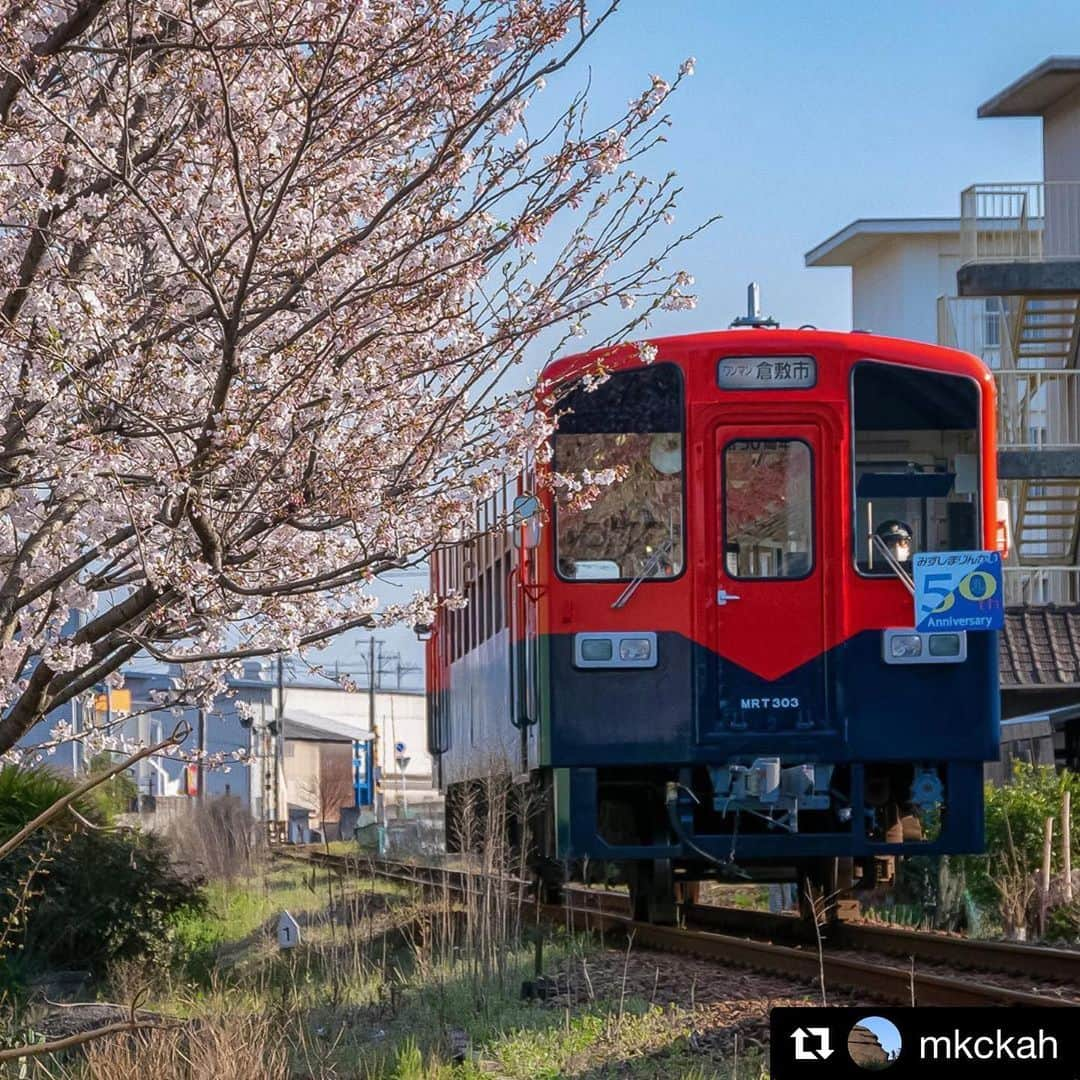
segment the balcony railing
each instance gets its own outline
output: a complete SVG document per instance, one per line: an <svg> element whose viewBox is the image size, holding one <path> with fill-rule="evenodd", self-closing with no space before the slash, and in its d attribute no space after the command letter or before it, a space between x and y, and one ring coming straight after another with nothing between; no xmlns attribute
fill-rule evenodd
<svg viewBox="0 0 1080 1080"><path fill-rule="evenodd" d="M976 184L961 193L961 257L963 263L1019 261L1048 261L1080 258L1080 181L1031 182Z"/></svg>
<svg viewBox="0 0 1080 1080"><path fill-rule="evenodd" d="M1053 449L1074 448L1080 445L1080 370L1049 370L1027 369L994 371L998 394L998 441L1000 449Z"/></svg>
<svg viewBox="0 0 1080 1080"><path fill-rule="evenodd" d="M1080 567L1074 566L1005 566L1004 571L1005 599L1006 605L1043 605L1047 604L1074 605L1080 603Z"/></svg>
<svg viewBox="0 0 1080 1080"><path fill-rule="evenodd" d="M975 298L942 296L938 298L938 343L965 351L980 357L987 366L995 370L1016 367L1012 347L1005 299L996 296Z"/></svg>
<svg viewBox="0 0 1080 1080"><path fill-rule="evenodd" d="M938 339L940 344L970 352L979 357L993 370L998 392L998 442L1001 449L1060 449L1080 446L1080 369L1046 367L1035 354L1028 352L1017 358L1011 326L1017 317L1010 306L1011 300L999 297L975 298L940 297L938 303ZM1024 327L1024 341L1032 340L1030 327Z"/></svg>

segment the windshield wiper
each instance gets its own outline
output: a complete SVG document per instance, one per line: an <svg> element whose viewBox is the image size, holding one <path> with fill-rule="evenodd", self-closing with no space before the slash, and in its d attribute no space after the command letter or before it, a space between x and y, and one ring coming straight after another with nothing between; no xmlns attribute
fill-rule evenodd
<svg viewBox="0 0 1080 1080"><path fill-rule="evenodd" d="M658 567L663 558L672 550L674 543L672 539L668 537L653 553L637 575L631 580L623 591L610 607L614 609L622 608L627 604L644 580L652 575L654 570Z"/></svg>
<svg viewBox="0 0 1080 1080"><path fill-rule="evenodd" d="M871 533L871 542L879 551L901 581L913 596L915 591L913 578L902 566L882 538L875 533Z"/></svg>

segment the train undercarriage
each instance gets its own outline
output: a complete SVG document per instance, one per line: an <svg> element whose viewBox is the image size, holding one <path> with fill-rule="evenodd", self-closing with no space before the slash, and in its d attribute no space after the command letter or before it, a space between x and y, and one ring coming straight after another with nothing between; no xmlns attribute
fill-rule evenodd
<svg viewBox="0 0 1080 1080"><path fill-rule="evenodd" d="M453 784L447 790L447 849L485 849L490 857L496 831L508 864L535 877L543 894L553 900L568 882L627 886L635 918L654 923L676 924L682 905L696 902L702 882L795 885L803 913L824 919L852 914L861 897L880 896L895 882L898 860L906 855L978 850L982 828L981 815L949 814L950 806L981 805L981 767L978 763L924 762L847 764L795 763L774 757L724 765L542 770L521 777Z"/></svg>

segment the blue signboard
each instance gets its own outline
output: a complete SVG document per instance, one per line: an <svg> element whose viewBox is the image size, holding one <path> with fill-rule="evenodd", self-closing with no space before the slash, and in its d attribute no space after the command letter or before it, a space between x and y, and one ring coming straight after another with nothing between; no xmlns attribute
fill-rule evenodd
<svg viewBox="0 0 1080 1080"><path fill-rule="evenodd" d="M372 761L366 741L354 740L353 745L353 774L355 798L355 806L359 808L372 805L374 801L374 796L372 770Z"/></svg>
<svg viewBox="0 0 1080 1080"><path fill-rule="evenodd" d="M1004 623L1004 596L1001 554L995 551L966 551L960 552L917 553L913 559L915 628L920 631L1001 630Z"/></svg>

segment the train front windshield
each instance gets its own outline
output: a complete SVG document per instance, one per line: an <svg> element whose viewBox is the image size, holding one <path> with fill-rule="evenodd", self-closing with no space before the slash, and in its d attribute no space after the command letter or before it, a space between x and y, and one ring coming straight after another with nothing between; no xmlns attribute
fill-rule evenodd
<svg viewBox="0 0 1080 1080"><path fill-rule="evenodd" d="M979 549L979 403L977 386L970 378L869 361L856 365L852 380L853 408L854 537L856 566L862 574L887 575L894 572L882 549L883 544L906 569L914 553Z"/></svg>
<svg viewBox="0 0 1080 1080"><path fill-rule="evenodd" d="M580 385L558 401L558 429L554 439L554 469L556 476L556 558L559 576L575 580L588 580L674 577L682 572L684 561L684 480L683 457L684 411L681 373L675 365L662 363L615 373L593 389Z"/></svg>

